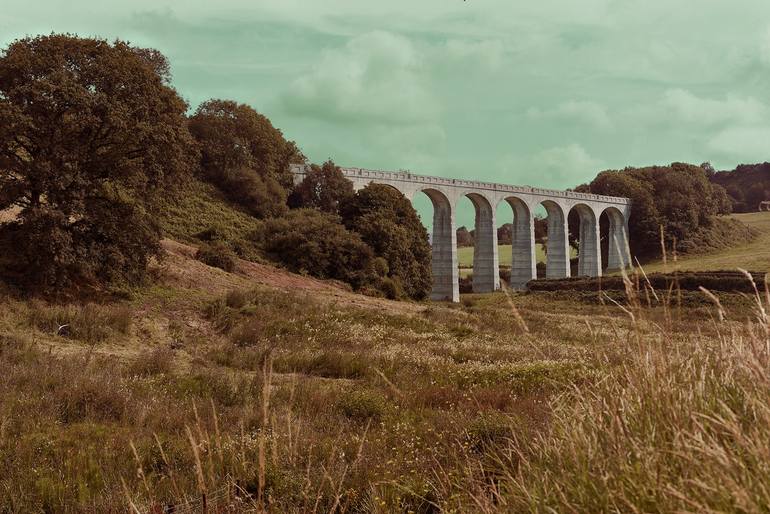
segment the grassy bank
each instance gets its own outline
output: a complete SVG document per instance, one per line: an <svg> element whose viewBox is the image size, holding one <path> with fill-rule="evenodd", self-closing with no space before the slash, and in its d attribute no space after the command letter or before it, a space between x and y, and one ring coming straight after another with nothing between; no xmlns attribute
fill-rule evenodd
<svg viewBox="0 0 770 514"><path fill-rule="evenodd" d="M241 261L235 275L207 267L178 251L156 268L157 284L134 292L131 299L109 304L60 306L3 297L0 309L0 502L12 511L156 511L167 505L207 505L208 509L261 510L272 512L432 512L562 511L751 509L763 502L769 474L762 472L770 441L766 428L770 384L758 371L766 368L767 321L757 318L757 304L723 298L721 323L711 300L681 303L659 291L661 301L641 304L633 297L586 301L571 293L465 295L460 305L398 303L358 296L330 285ZM724 479L739 495L721 494Z"/></svg>
<svg viewBox="0 0 770 514"><path fill-rule="evenodd" d="M661 261L645 264L645 271L651 272L680 270L693 271L704 271L724 269L732 269L739 267L744 269L770 272L770 212L758 212L754 213L736 214L729 217L735 219L759 231L759 236L752 242L713 252L707 254L678 256L675 261L671 254L666 264Z"/></svg>

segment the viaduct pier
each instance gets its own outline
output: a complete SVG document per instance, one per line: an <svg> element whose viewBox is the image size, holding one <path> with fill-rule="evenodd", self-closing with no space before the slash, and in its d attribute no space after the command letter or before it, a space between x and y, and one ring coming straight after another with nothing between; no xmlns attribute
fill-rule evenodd
<svg viewBox="0 0 770 514"><path fill-rule="evenodd" d="M632 265L628 241L628 222L631 204L630 199L591 194L485 182L419 175L407 172L380 171L357 168L341 168L343 175L352 182L356 191L371 183L383 184L395 188L411 201L415 194L422 192L430 198L433 208L432 259L433 288L431 299L459 302L459 292L455 213L456 203L464 196L470 199L475 209L475 244L473 268L473 290L480 293L496 291L500 286L496 210L502 201L512 208L512 261L510 285L513 289L524 289L528 281L537 278L533 210L542 204L547 213L548 235L547 241L546 278L565 278L570 276L569 232L567 222L569 213L574 209L580 217L578 267L578 276L600 277L603 269L619 269ZM606 214L609 220L607 263L602 262L599 221L601 214ZM307 173L305 165L292 165L295 182L299 183Z"/></svg>

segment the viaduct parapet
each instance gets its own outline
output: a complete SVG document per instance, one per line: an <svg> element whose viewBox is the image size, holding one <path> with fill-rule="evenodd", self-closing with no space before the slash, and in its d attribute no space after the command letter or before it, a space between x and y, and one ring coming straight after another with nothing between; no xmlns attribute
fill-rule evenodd
<svg viewBox="0 0 770 514"><path fill-rule="evenodd" d="M533 211L542 204L547 212L548 234L546 246L546 278L565 278L571 275L567 218L573 208L580 217L578 276L600 277L603 269L620 269L632 265L627 237L631 202L626 198L494 183L418 175L412 173L369 170L358 168L340 168L343 174L358 190L371 183L385 184L398 190L411 201L416 193L422 192L429 197L433 205L432 261L433 287L431 299L459 302L459 290L455 214L457 202L464 196L470 199L475 209L475 244L473 268L473 290L480 293L496 291L500 286L496 211L502 201L512 208L512 260L510 286L518 290L524 289L529 281L537 277ZM609 222L607 263L602 263L599 220L602 213L607 215ZM306 174L305 165L292 165L295 182L300 183Z"/></svg>

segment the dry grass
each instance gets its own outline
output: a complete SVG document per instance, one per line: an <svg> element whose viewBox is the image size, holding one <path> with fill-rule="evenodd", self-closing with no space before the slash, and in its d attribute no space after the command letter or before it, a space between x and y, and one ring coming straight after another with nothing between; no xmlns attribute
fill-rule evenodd
<svg viewBox="0 0 770 514"><path fill-rule="evenodd" d="M137 291L131 303L57 306L6 299L0 304L0 504L8 511L119 511L158 512L170 504L186 511L239 512L421 512L758 511L767 505L770 405L768 298L705 297L707 303L680 302L674 290L656 292L660 300L651 302L631 284L625 296L578 299L568 294L467 295L462 305L415 304L390 310L382 300L339 301L299 292L249 286L246 278L226 276L222 285L209 273L201 284L172 282ZM83 326L83 336L57 334L51 328L66 318Z"/></svg>

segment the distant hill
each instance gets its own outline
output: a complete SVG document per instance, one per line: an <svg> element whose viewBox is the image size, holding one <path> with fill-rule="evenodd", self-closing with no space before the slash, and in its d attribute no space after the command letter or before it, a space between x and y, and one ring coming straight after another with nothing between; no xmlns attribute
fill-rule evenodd
<svg viewBox="0 0 770 514"><path fill-rule="evenodd" d="M738 213L753 212L757 211L760 202L770 200L770 161L759 164L742 164L733 170L716 172L710 175L711 181L724 187L733 201L733 211Z"/></svg>

